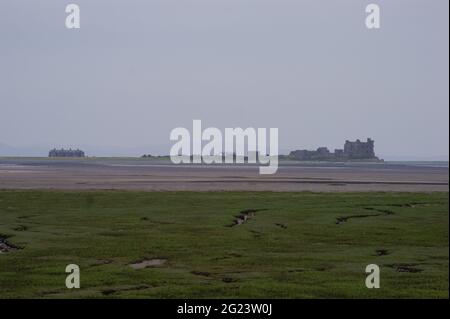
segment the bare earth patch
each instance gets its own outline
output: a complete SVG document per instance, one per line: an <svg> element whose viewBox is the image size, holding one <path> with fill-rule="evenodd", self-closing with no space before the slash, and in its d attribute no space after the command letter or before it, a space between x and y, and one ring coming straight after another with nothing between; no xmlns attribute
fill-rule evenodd
<svg viewBox="0 0 450 319"><path fill-rule="evenodd" d="M364 209L379 212L375 214L353 215L341 217L338 217L336 220L336 224L341 224L346 223L349 219L358 218L376 217L386 215L392 215L396 214L392 211L383 209L378 209L370 207L367 207Z"/></svg>
<svg viewBox="0 0 450 319"><path fill-rule="evenodd" d="M398 272L405 273L419 273L423 271L423 269L419 268L417 268L418 264L398 263L394 264L392 264L386 265L389 267L394 269Z"/></svg>
<svg viewBox="0 0 450 319"><path fill-rule="evenodd" d="M390 251L385 249L378 249L375 251L377 256L385 256L390 254Z"/></svg>
<svg viewBox="0 0 450 319"><path fill-rule="evenodd" d="M133 291L144 290L152 287L148 286L149 285L136 285L138 286L133 286L115 287L106 289L101 291L101 292L104 296L108 296L114 294L122 292Z"/></svg>
<svg viewBox="0 0 450 319"><path fill-rule="evenodd" d="M248 209L240 212L239 215L235 216L235 218L232 224L227 226L232 227L238 225L240 225L246 222L253 217L254 217L256 212L264 211L268 209Z"/></svg>
<svg viewBox="0 0 450 319"><path fill-rule="evenodd" d="M0 253L6 253L14 251L18 249L17 247L11 244L7 241L5 237L0 237Z"/></svg>
<svg viewBox="0 0 450 319"><path fill-rule="evenodd" d="M144 269L150 267L156 267L164 265L167 261L166 259L147 259L149 260L145 260L135 263L129 265L129 266L134 269Z"/></svg>

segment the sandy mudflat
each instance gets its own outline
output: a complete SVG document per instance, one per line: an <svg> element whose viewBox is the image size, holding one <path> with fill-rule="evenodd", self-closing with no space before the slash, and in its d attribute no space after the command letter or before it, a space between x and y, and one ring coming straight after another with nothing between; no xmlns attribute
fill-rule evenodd
<svg viewBox="0 0 450 319"><path fill-rule="evenodd" d="M152 191L173 190L206 191L212 190L255 191L409 191L413 192L448 191L449 172L447 164L391 163L378 164L362 163L282 163L275 175L259 175L257 166L241 165L174 165L167 162L141 159L72 159L0 158L0 189L111 189Z"/></svg>

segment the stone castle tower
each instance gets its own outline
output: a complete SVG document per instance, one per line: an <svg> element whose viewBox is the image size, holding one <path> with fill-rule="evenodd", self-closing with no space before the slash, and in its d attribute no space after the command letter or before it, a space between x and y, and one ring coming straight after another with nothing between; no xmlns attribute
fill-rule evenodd
<svg viewBox="0 0 450 319"><path fill-rule="evenodd" d="M344 154L349 157L347 158L354 159L371 159L375 158L374 145L374 141L370 138L368 138L366 142L361 142L359 139L354 142L348 141L348 139L345 143L344 148Z"/></svg>

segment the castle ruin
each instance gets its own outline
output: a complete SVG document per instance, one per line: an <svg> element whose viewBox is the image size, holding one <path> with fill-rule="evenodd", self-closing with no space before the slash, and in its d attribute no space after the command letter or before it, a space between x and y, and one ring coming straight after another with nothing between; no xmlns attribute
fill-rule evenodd
<svg viewBox="0 0 450 319"><path fill-rule="evenodd" d="M374 141L369 137L365 143L359 140L353 141L346 140L345 144L343 149L337 149L336 148L334 152L330 152L327 147L320 147L315 150L298 150L290 152L289 158L296 160L305 161L311 160L334 161L359 160L380 160L375 156L374 147Z"/></svg>

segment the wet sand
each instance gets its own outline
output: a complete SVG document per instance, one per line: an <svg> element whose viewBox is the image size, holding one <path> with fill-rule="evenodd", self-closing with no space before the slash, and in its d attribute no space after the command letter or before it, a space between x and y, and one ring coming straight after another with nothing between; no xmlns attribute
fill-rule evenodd
<svg viewBox="0 0 450 319"><path fill-rule="evenodd" d="M174 165L169 162L143 159L92 159L0 158L0 189L45 189L74 190L105 189L154 191L319 191L343 192L348 191L393 191L416 192L448 191L448 164L443 165L408 163L299 163L290 162L281 163L277 173L273 175L258 175L258 166L243 165Z"/></svg>

